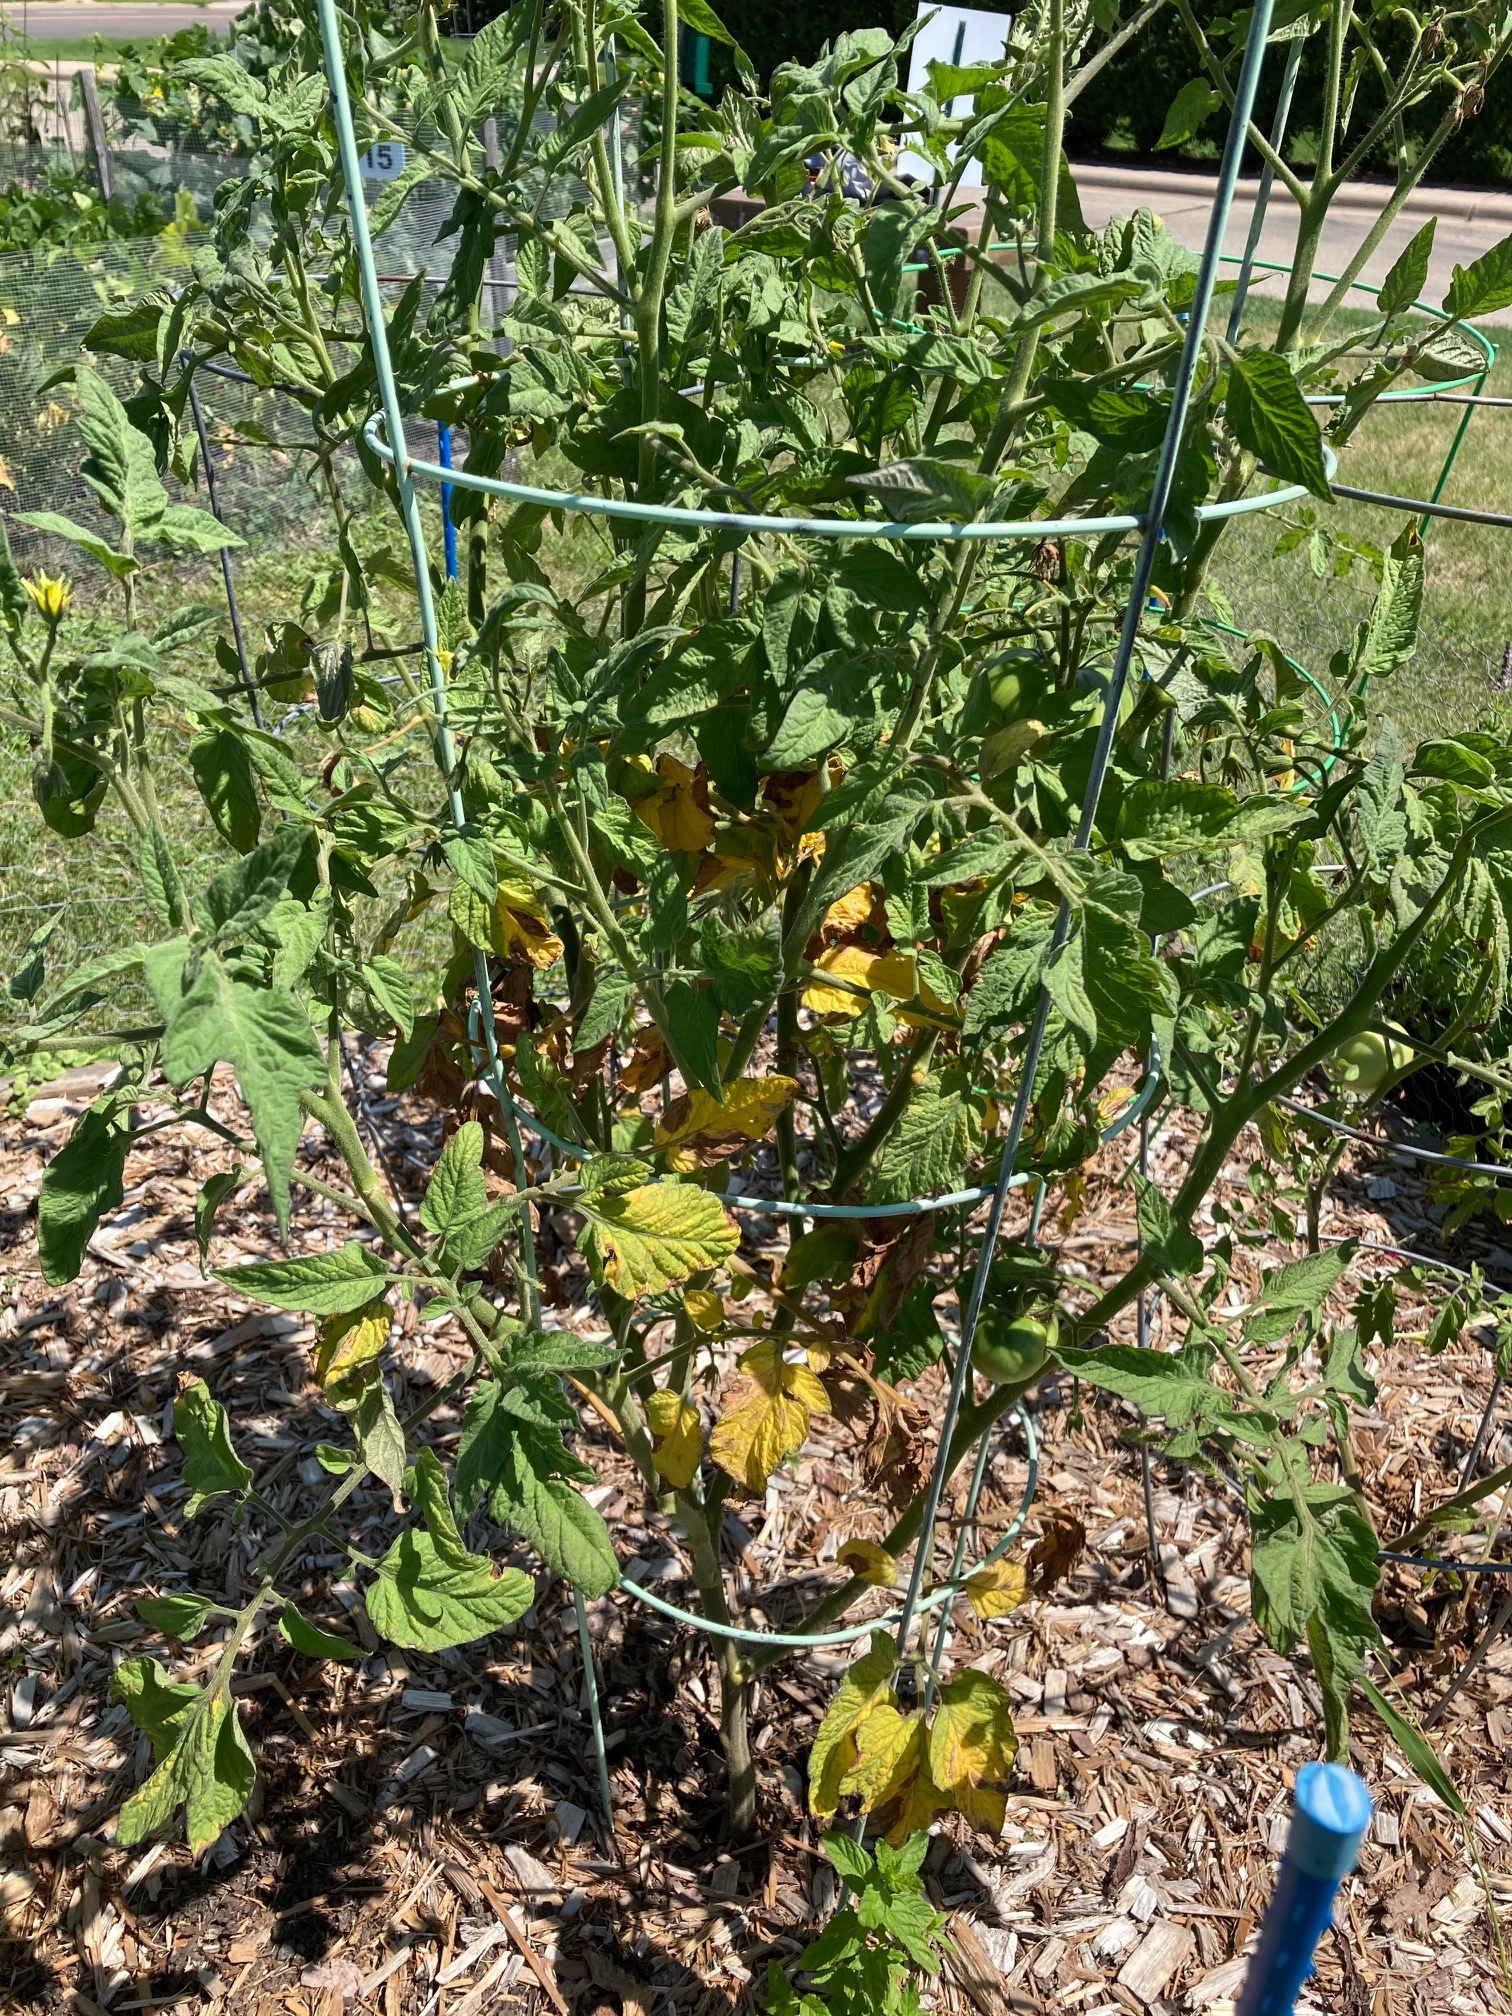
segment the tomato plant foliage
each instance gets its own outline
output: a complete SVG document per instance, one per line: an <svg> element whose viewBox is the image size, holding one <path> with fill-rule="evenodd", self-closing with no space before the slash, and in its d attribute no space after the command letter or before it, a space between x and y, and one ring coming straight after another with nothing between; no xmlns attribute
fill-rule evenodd
<svg viewBox="0 0 1512 2016"><path fill-rule="evenodd" d="M0 557L10 730L30 740L40 817L80 846L129 833L159 934L48 980L37 948L10 1047L96 1040L126 1062L46 1172L39 1230L47 1279L71 1279L97 1222L119 1203L144 1100L208 1129L211 1076L235 1077L278 1230L287 1230L304 1130L319 1126L348 1166L346 1243L221 1270L234 1292L320 1320L312 1374L348 1435L319 1452L333 1482L303 1523L275 1527L214 1396L192 1384L175 1412L193 1510L226 1499L268 1538L252 1597L149 1602L148 1624L186 1636L221 1618L228 1649L203 1688L134 1659L117 1684L159 1761L119 1821L123 1842L186 1812L196 1846L240 1808L253 1778L229 1683L238 1649L271 1624L310 1657L350 1657L349 1640L300 1613L281 1581L371 1477L392 1497L396 1537L358 1576L378 1634L432 1652L511 1626L533 1597L525 1558L597 1597L620 1573L577 1441L582 1401L615 1426L650 1498L677 1516L707 1615L728 1616L719 1549L726 1500L763 1489L827 1414L866 1422L860 1459L886 1529L805 1621L822 1629L882 1585L918 1534L929 1435L897 1379L926 1377L949 1348L936 1313L981 1234L968 1205L863 1215L991 1182L1038 1002L1049 1004L1019 1167L1075 1201L1131 1079L1195 1117L1195 1147L1170 1194L1136 1185L1141 1255L1098 1293L1024 1246L992 1276L1002 1315L1032 1308L1061 1365L1132 1406L1159 1447L1241 1472L1253 1521L1255 1618L1278 1648L1308 1643L1340 1747L1350 1691L1374 1643L1375 1543L1348 1440L1372 1336L1326 1314L1348 1255L1318 1253L1272 1272L1247 1306L1228 1292L1236 1256L1270 1224L1199 1214L1247 1126L1283 1166L1294 1152L1281 1097L1380 1018L1411 959L1453 951L1477 969L1482 1020L1503 1001L1512 904L1512 748L1487 733L1448 737L1412 755L1371 710L1414 648L1424 556L1409 527L1382 558L1377 603L1333 673L1355 696L1330 716L1270 640L1238 641L1211 573L1226 504L1284 482L1327 495L1325 444L1303 392L1337 392L1339 444L1442 337L1406 314L1416 266L1373 326L1343 339L1204 341L1155 579L1089 845L1075 846L1134 559L1127 531L990 536L1006 521L1138 517L1164 436L1197 262L1148 211L1088 229L1061 154L1061 122L1094 13L1053 0L1023 10L1002 61L906 94L897 48L872 30L708 106L685 94L651 27L627 0L519 0L453 61L423 15L399 44L346 24L360 144L409 130L411 165L373 201L379 226L429 177L453 184L446 283L391 293L387 336L406 409L465 440L464 474L592 496L595 510L458 486L461 580L435 583L440 647L432 666L391 591L405 581L392 470L362 431L378 403L324 77L302 42L264 72L195 56L188 77L257 133L252 174L226 189L190 285L104 316L74 383L95 522L32 514L120 599L117 642L82 641L66 584ZM144 554L212 552L236 537L176 494L195 469L185 404L194 374L228 363L301 413L334 553L302 612L249 653L137 617ZM814 1751L815 1810L854 1794L900 1840L944 1805L997 1825L1015 1745L1006 1695L969 1669L918 1706L882 1633L847 1673ZM344 1041L392 1037L390 1080L441 1100L448 1134L415 1218L399 1210L343 1099ZM452 1313L472 1357L440 1397L462 1410L452 1472L391 1400L384 1360L404 1300ZM722 1723L736 1827L752 1815L748 1683L773 1654L722 1644ZM202 888L178 864L154 780L181 761L225 852ZM735 1180L823 1216L770 1269L742 1252ZM579 1266L608 1341L545 1326L541 1292ZM1179 1349L1138 1349L1108 1327L1157 1286L1180 1317ZM1038 1374L970 1398L944 1461L953 1466ZM1026 1570L1007 1562L967 1585L986 1617L1023 1599ZM978 157L990 181L981 211L956 202L953 160ZM899 168L904 132L945 184L930 205ZM209 1257L231 1171L207 1182L195 1228ZM1487 262L1455 280L1454 315L1500 285ZM506 243L519 280L502 316L486 280ZM736 186L760 204L734 229L710 210ZM1354 976L1342 993L1312 985L1330 951ZM873 199L843 192L840 156L864 165ZM641 181L622 172L616 133L635 128Z"/></svg>

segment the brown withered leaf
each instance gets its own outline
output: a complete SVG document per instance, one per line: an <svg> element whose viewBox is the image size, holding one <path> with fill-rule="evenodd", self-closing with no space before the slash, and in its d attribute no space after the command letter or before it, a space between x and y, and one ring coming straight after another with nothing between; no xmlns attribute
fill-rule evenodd
<svg viewBox="0 0 1512 2016"><path fill-rule="evenodd" d="M1086 1544L1086 1530L1081 1520L1063 1508L1055 1508L1046 1514L1047 1523L1044 1532L1031 1549L1026 1561L1031 1591L1036 1594L1046 1593L1071 1573L1080 1559Z"/></svg>
<svg viewBox="0 0 1512 2016"><path fill-rule="evenodd" d="M933 1450L927 1436L930 1417L925 1410L903 1399L888 1387L873 1391L874 1414L872 1427L861 1452L862 1475L868 1487L879 1490L894 1514L902 1512L927 1485Z"/></svg>
<svg viewBox="0 0 1512 2016"><path fill-rule="evenodd" d="M629 1059L620 1071L620 1083L625 1090L637 1096L651 1090L671 1071L671 1058L661 1031L653 1024L647 1024L637 1029Z"/></svg>

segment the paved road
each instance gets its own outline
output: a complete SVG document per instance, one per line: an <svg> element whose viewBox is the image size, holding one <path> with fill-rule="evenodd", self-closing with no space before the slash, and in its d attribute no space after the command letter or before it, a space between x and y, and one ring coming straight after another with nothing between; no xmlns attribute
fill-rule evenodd
<svg viewBox="0 0 1512 2016"><path fill-rule="evenodd" d="M1363 279L1379 284L1402 248L1432 215L1439 217L1425 300L1441 303L1456 263L1466 265L1512 233L1512 191L1444 187L1414 195L1364 270ZM1073 170L1087 223L1099 229L1113 216L1141 206L1155 210L1183 243L1198 249L1205 235L1215 183L1210 177L1097 164L1077 164ZM1317 264L1322 271L1340 273L1378 215L1390 191L1381 185L1350 185L1330 214ZM1258 255L1288 267L1295 247L1298 211L1279 184L1272 193ZM1224 245L1227 253L1242 254L1258 183L1242 182ZM1284 274L1268 280L1265 291L1276 294L1284 284ZM1511 310L1484 319L1512 327ZM1355 294L1355 305L1367 306L1367 297ZM1315 287L1314 298L1321 298L1329 290Z"/></svg>
<svg viewBox="0 0 1512 2016"><path fill-rule="evenodd" d="M141 38L172 33L198 21L222 30L243 7L246 0L213 0L206 6L185 4L185 0L27 0L27 4L13 4L9 12L12 26L33 41L85 38L98 34L115 38Z"/></svg>

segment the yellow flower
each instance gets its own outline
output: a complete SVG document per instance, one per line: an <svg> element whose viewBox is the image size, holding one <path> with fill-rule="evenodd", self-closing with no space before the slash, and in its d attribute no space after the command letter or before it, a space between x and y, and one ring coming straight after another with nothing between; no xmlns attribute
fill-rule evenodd
<svg viewBox="0 0 1512 2016"><path fill-rule="evenodd" d="M25 579L23 585L30 599L48 623L55 625L60 621L71 601L71 589L65 577L53 578L40 573L35 579Z"/></svg>

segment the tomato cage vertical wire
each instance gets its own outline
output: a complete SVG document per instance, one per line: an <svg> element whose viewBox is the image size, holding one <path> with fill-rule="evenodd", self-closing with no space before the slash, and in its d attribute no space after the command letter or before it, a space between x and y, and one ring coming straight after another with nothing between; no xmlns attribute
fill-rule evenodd
<svg viewBox="0 0 1512 2016"><path fill-rule="evenodd" d="M383 411L394 448L394 470L400 510L409 545L426 662L432 717L432 745L445 788L449 816L459 835L465 829L466 814L458 783L456 751L449 724L446 674L442 660L425 531L408 463L401 405L387 340L387 326L368 224L335 0L317 0L317 11L363 303ZM574 1603L592 1700L595 1752L606 1815L612 1812L606 1752L588 1641L586 1609L580 1591L573 1590ZM531 1206L525 1203L520 1210L521 1270L526 1316L533 1328L540 1323L540 1297ZM491 1006L491 983L485 952L473 948L473 978L479 1000L488 1007L481 1019L488 1062L497 1079L503 1079ZM502 1114L517 1180L524 1174L523 1149L513 1109L505 1103Z"/></svg>
<svg viewBox="0 0 1512 2016"><path fill-rule="evenodd" d="M1219 264L1263 64L1275 0L1257 0L1251 14L1223 157L1159 460L1144 523L1087 788L1073 843L1076 852L1085 852L1091 840L1126 685L1154 571L1217 280ZM929 1561L954 1431L970 1373L971 1349L1031 1103L1052 1004L1048 988L1042 981L1025 1050L997 1182L961 1328L960 1344L947 1397L917 1545L896 1640L902 1658ZM1071 926L1070 906L1063 898L1052 935L1050 958L1066 943Z"/></svg>

